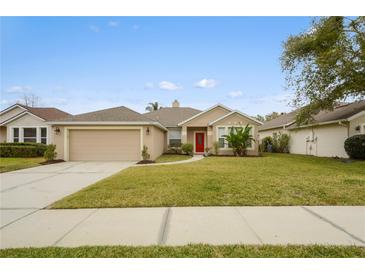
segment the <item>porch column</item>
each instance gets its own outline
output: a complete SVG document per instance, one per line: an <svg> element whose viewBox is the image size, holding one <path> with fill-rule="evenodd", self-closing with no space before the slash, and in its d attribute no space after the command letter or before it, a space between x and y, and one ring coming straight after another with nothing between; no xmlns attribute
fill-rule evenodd
<svg viewBox="0 0 365 274"><path fill-rule="evenodd" d="M181 136L181 143L183 144L187 143L187 127L185 126L182 127Z"/></svg>

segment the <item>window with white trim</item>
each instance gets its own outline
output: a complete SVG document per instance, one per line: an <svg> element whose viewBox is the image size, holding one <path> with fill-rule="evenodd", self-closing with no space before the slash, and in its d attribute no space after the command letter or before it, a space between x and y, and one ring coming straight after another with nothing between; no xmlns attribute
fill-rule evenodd
<svg viewBox="0 0 365 274"><path fill-rule="evenodd" d="M180 147L181 145L181 129L169 129L168 134L168 142L170 147Z"/></svg>
<svg viewBox="0 0 365 274"><path fill-rule="evenodd" d="M231 148L230 144L227 143L229 142L226 142L224 135L228 135L230 132L232 128L232 126L227 126L223 127L218 127L218 138L219 148ZM247 148L252 148L252 140L251 142L247 144ZM234 126L234 128L243 128L245 127L238 126ZM252 127L250 130L250 134L252 134Z"/></svg>
<svg viewBox="0 0 365 274"><path fill-rule="evenodd" d="M41 133L40 140L42 144L47 144L47 128L44 127L40 129L40 135Z"/></svg>
<svg viewBox="0 0 365 274"><path fill-rule="evenodd" d="M18 143L19 141L19 128L13 128L13 141L14 143Z"/></svg>
<svg viewBox="0 0 365 274"><path fill-rule="evenodd" d="M37 128L23 128L23 142L27 142L36 143L37 141Z"/></svg>

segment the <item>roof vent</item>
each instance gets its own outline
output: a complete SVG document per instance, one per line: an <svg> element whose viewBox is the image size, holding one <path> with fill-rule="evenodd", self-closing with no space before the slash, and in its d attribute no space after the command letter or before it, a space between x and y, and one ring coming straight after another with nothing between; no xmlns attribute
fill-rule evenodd
<svg viewBox="0 0 365 274"><path fill-rule="evenodd" d="M176 108L180 107L180 105L179 101L175 99L172 103L172 107L176 107Z"/></svg>

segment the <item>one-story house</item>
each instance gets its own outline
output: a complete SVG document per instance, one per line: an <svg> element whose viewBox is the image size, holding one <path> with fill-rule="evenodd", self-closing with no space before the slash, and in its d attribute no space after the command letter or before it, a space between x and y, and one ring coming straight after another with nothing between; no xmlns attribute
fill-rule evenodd
<svg viewBox="0 0 365 274"><path fill-rule="evenodd" d="M51 126L47 122L58 119L66 118L72 115L56 108L44 107L31 107L20 104L15 104L0 112L0 142L34 142L46 144L52 143L52 137Z"/></svg>
<svg viewBox="0 0 365 274"><path fill-rule="evenodd" d="M313 121L305 125L297 125L295 120L297 111L295 111L282 115L277 118L264 123L259 129L259 136L260 140L268 136L273 136L280 133L287 133L290 137L289 149L290 153L310 155L325 157L338 157L347 158L348 156L344 148L344 141L349 137L359 134L365 134L365 100L338 105L331 111L321 111L317 114L313 116Z"/></svg>
<svg viewBox="0 0 365 274"><path fill-rule="evenodd" d="M69 115L45 121L49 133L47 143L52 143L56 145L56 149L59 159L70 160L140 160L143 146L147 146L151 159L155 159L167 150L168 146L177 146L183 143L190 143L194 146L194 154L203 154L207 149L211 149L215 141L219 143L219 154L233 154L232 150L224 140L224 136L233 127L245 127L248 123L252 128L252 134L257 140L258 134L258 126L263 124L248 115L220 104L215 105L204 111L191 108L180 107L179 102L174 100L172 107L166 107L149 113L141 114L124 106L96 111L77 115ZM253 141L248 150L248 155L258 155L258 144ZM8 136L6 142L13 142L18 141L12 136ZM39 142L39 138L33 139L19 139L19 141L30 141ZM13 117L13 127L17 122L17 118ZM9 131L4 123L5 131Z"/></svg>

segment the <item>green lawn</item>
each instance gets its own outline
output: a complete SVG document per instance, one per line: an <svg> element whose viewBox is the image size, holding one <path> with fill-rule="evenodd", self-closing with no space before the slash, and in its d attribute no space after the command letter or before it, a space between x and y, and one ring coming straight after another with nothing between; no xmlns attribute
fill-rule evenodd
<svg viewBox="0 0 365 274"><path fill-rule="evenodd" d="M169 154L166 154L162 155L156 159L156 163L160 163L171 162L179 161L191 159L192 157L188 155L183 155Z"/></svg>
<svg viewBox="0 0 365 274"><path fill-rule="evenodd" d="M167 258L165 257L178 258L186 257L193 258L249 258L285 258L351 258L356 257L365 258L365 248L360 247L326 246L315 245L307 246L294 245L284 246L280 246L266 245L262 246L246 245L229 245L221 246L203 245L199 245L191 245L176 247L157 246L141 247L113 246L92 246L72 248L53 247L41 248L21 248L0 250L0 257L37 258L57 257L58 258L71 258L75 257L84 258L105 258L109 257L140 258Z"/></svg>
<svg viewBox="0 0 365 274"><path fill-rule="evenodd" d="M28 168L38 166L40 163L45 161L43 157L38 157L34 158L0 158L0 173L12 171L20 169Z"/></svg>
<svg viewBox="0 0 365 274"><path fill-rule="evenodd" d="M230 157L210 157L191 163L176 165L129 168L86 188L55 203L52 208L86 208L121 207L193 206L264 205L365 205L365 161L357 161L349 163L344 163L339 160L298 155L280 154L267 154L263 157L246 157L242 158Z"/></svg>

